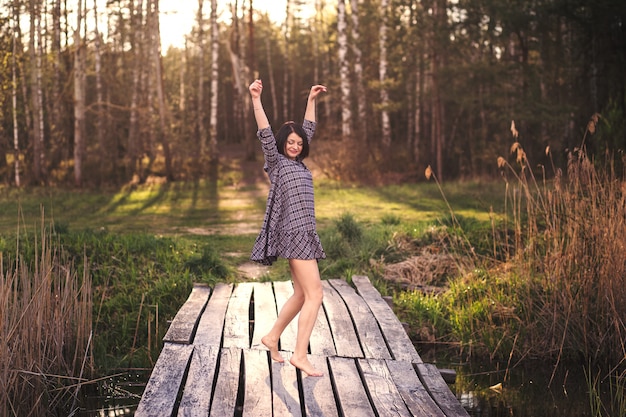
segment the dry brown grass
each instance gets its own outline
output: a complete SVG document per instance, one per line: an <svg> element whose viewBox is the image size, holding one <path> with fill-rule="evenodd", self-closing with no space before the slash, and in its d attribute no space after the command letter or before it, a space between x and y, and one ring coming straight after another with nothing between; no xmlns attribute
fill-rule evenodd
<svg viewBox="0 0 626 417"><path fill-rule="evenodd" d="M37 416L54 415L70 410L91 367L85 360L88 356L88 349L92 319L92 292L89 274L78 275L73 265L66 261L62 251L45 230L43 219L40 239L36 240L32 265L21 259L13 260L3 259L0 251L0 370L0 410L3 415ZM84 272L88 269L84 264Z"/></svg>
<svg viewBox="0 0 626 417"><path fill-rule="evenodd" d="M553 352L559 361L565 355L581 356L588 360L600 359L622 368L626 357L626 236L626 181L623 174L617 174L611 156L607 154L606 163L590 160L585 151L584 144L570 153L566 172L557 171L549 182L544 174L537 181L521 146L516 143L512 148L516 161L514 165L503 164L503 174L507 181L507 202L509 218L504 226L513 233L507 233L507 243L499 245L503 257L516 266L516 273L533 283L533 292L526 301L527 312L531 312L533 322L529 329L527 344L538 352ZM595 114L590 122L589 135L595 130Z"/></svg>

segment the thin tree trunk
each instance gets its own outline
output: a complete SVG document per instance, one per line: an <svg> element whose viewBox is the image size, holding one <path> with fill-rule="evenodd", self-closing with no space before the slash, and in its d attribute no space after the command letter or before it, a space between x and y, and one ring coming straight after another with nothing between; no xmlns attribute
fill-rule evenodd
<svg viewBox="0 0 626 417"><path fill-rule="evenodd" d="M165 163L166 178L171 181L175 179L172 168L172 158L169 144L171 119L168 105L165 101L164 85L162 65L161 52L159 13L159 0L153 0L153 5L151 9L151 24L150 32L152 33L153 51L153 56L155 60L155 70L156 86L158 99L161 143L164 155Z"/></svg>
<svg viewBox="0 0 626 417"><path fill-rule="evenodd" d="M63 93L62 91L63 87L61 77L62 60L61 51L61 0L54 0L52 7L52 38L51 53L53 69L52 72L52 85L51 100L48 100L49 104L50 124L50 136L51 148L61 149L61 152L55 156L57 160L54 164L58 164L58 160L63 160L64 149L67 149L69 145L64 139L63 128Z"/></svg>
<svg viewBox="0 0 626 417"><path fill-rule="evenodd" d="M17 35L20 31L15 29L19 26L19 17L17 12L17 8L14 3L14 15L12 20L13 32L12 46L13 50L12 57L12 100L13 122L13 134L14 168L14 180L17 187L21 187L20 168L20 164L19 131L17 113L18 112L17 105L17 65L16 61L17 49Z"/></svg>
<svg viewBox="0 0 626 417"><path fill-rule="evenodd" d="M187 39L185 39L184 49L182 53L182 58L180 70L179 75L179 111L182 117L184 117L186 106L186 76L188 57L189 52ZM183 127L186 123L182 123Z"/></svg>
<svg viewBox="0 0 626 417"><path fill-rule="evenodd" d="M96 131L99 154L99 168L100 181L102 182L107 172L106 168L109 160L108 154L109 154L105 141L104 130L104 115L103 102L102 67L101 36L98 25L98 11L97 0L93 0L94 22L94 28L95 40L94 44L95 50L95 66L96 88L96 96L97 102L95 107L96 111Z"/></svg>
<svg viewBox="0 0 626 417"><path fill-rule="evenodd" d="M356 83L357 109L358 119L357 128L358 132L355 132L358 137L363 137L367 132L367 123L365 82L363 80L362 52L360 46L360 28L359 21L358 0L351 0L352 40L352 51L354 58L354 74ZM383 14L383 22L380 31L383 35L383 28L386 23ZM381 6L381 13L386 9L386 6ZM383 4L388 0L382 0Z"/></svg>
<svg viewBox="0 0 626 417"><path fill-rule="evenodd" d="M423 131L423 115L424 105L425 77L425 67L424 63L425 59L423 52L420 47L417 59L417 66L415 74L416 78L415 87L416 88L415 95L414 126L414 136L412 146L413 161L417 163L420 158L420 149Z"/></svg>
<svg viewBox="0 0 626 417"><path fill-rule="evenodd" d="M388 109L389 103L389 94L387 88L387 69L388 65L387 58L387 18L388 0L381 0L380 10L381 18L381 23L379 29L379 52L380 50L379 73L381 106L381 117L382 139L383 145L388 149L391 145L391 133L389 113Z"/></svg>
<svg viewBox="0 0 626 417"><path fill-rule="evenodd" d="M291 118L290 114L289 99L289 92L291 61L291 48L290 35L292 19L292 13L291 0L286 0L286 4L284 28L285 54L284 60L283 77L282 114L282 119L286 121Z"/></svg>
<svg viewBox="0 0 626 417"><path fill-rule="evenodd" d="M198 52L198 80L197 103L197 124L199 140L199 160L203 160L206 155L207 149L207 131L205 127L204 93L204 60L205 54L204 31L203 8L204 0L198 0L197 25L198 23L198 39L197 39L199 51Z"/></svg>
<svg viewBox="0 0 626 417"><path fill-rule="evenodd" d="M140 115L139 110L139 105L141 86L141 77L143 58L143 31L141 30L143 21L142 15L143 11L143 0L138 0L137 5L131 12L131 19L133 26L131 36L131 44L133 52L132 85L132 91L130 111L129 131L127 155L128 163L128 175L132 176L135 172L137 160L139 159L139 119Z"/></svg>
<svg viewBox="0 0 626 417"><path fill-rule="evenodd" d="M44 142L44 130L41 76L41 50L40 46L41 40L41 27L40 4L38 0L30 0L30 40L29 49L31 65L30 72L30 77L31 97L33 122L32 126L33 150L33 174L34 180L38 183L44 182L44 150L43 146Z"/></svg>
<svg viewBox="0 0 626 417"><path fill-rule="evenodd" d="M271 57L269 37L266 37L265 42L266 40L266 51L268 66L270 86L271 100L272 100L273 116L270 120L276 123L276 116L278 113L278 98L276 93L276 89L274 72L273 61Z"/></svg>
<svg viewBox="0 0 626 417"><path fill-rule="evenodd" d="M83 180L83 166L85 147L85 81L86 77L85 72L85 50L82 37L83 15L85 9L84 0L78 0L77 15L77 26L74 35L75 56L74 59L74 153L74 182L77 187L81 187Z"/></svg>
<svg viewBox="0 0 626 417"><path fill-rule="evenodd" d="M444 111L441 96L440 73L442 57L442 45L437 41L433 41L432 48L432 63L431 67L432 81L432 123L431 127L432 133L432 144L435 151L436 166L435 170L438 176L439 180L443 180L443 154L445 146L445 140L443 128L444 124ZM434 19L436 26L433 35L444 29L446 14L446 0L435 0L433 10Z"/></svg>
<svg viewBox="0 0 626 417"><path fill-rule="evenodd" d="M250 70L254 73L258 73L256 66L255 57L255 49L254 26L254 21L253 17L254 15L253 0L249 0L249 11L248 34L248 66ZM252 78L257 78L256 76Z"/></svg>
<svg viewBox="0 0 626 417"><path fill-rule="evenodd" d="M209 148L211 161L215 164L218 160L217 139L218 112L219 64L219 30L217 18L217 0L211 0L211 7L210 23L211 27L211 89L210 112L209 133L210 139Z"/></svg>
<svg viewBox="0 0 626 417"><path fill-rule="evenodd" d="M338 40L339 49L338 54L339 58L340 74L341 103L342 125L342 137L346 139L351 139L352 133L351 89L349 75L349 63L347 57L347 36L346 32L347 28L346 21L345 0L338 0L338 14L337 18Z"/></svg>
<svg viewBox="0 0 626 417"><path fill-rule="evenodd" d="M330 77L330 64L331 56L328 52L326 48L323 49L324 55L322 61L322 79L324 83L327 83ZM322 0L316 0L316 14L319 18L319 26L322 32L324 31L326 26L324 18L325 14L324 15L325 2ZM330 105L325 102L321 102L324 104L323 108L327 119L330 119L332 110Z"/></svg>
<svg viewBox="0 0 626 417"><path fill-rule="evenodd" d="M247 83L250 78L249 72L245 65L244 48L241 47L241 40L239 34L239 22L237 2L236 0L233 8L232 6L233 22L234 26L232 44L230 48L230 54L234 80L237 93L237 103L241 104L238 115L242 120L244 143L245 159L252 161L256 159L255 148L256 150L256 139L255 135L250 134L251 125L249 113L251 109L250 97L247 91Z"/></svg>

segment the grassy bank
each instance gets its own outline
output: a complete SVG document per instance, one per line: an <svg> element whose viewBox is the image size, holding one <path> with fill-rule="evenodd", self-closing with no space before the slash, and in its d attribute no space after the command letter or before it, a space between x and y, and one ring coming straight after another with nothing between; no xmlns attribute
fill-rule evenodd
<svg viewBox="0 0 626 417"><path fill-rule="evenodd" d="M399 316L408 323L411 336L428 358L428 348L469 359L498 362L509 368L530 359L541 359L553 365L562 361L594 363L589 392L593 392L601 368L623 389L623 321L623 274L616 268L623 267L623 212L621 180L589 165L585 158L574 159L567 176L557 177L558 181L536 180L523 157L521 166L505 166L504 181L489 183L426 183L381 187L353 187L322 180L316 183L316 205L320 234L329 259L319 263L324 278L349 278L354 274L368 274L383 293L393 295ZM0 251L5 259L17 257L17 242L34 242L43 209L51 237L74 259L88 259L85 264L75 262L77 275L88 274L93 282L94 367L101 372L115 368L151 366L159 352L161 338L169 320L188 296L192 283L243 279L236 267L246 260L262 219L266 193L263 188L197 182L192 184L159 184L97 192L39 189L1 189ZM281 261L269 272L268 280L288 277L287 263ZM35 262L29 256L28 245L20 244L24 262Z"/></svg>

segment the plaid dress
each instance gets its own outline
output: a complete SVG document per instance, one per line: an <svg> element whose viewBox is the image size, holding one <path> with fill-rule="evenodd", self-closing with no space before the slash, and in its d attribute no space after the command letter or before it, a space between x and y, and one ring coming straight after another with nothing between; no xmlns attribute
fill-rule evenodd
<svg viewBox="0 0 626 417"><path fill-rule="evenodd" d="M252 250L251 260L270 266L279 256L288 259L322 259L326 257L316 230L312 174L300 160L291 160L278 152L272 129L268 127L257 132L257 136L261 142L265 160L264 170L268 173L271 184L267 201L264 221L262 229L256 240ZM315 130L316 123L304 119L303 128L310 143Z"/></svg>

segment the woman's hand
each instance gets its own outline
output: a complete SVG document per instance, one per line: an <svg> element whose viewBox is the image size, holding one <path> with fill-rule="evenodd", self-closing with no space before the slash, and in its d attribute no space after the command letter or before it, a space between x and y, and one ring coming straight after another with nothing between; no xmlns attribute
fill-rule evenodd
<svg viewBox="0 0 626 417"><path fill-rule="evenodd" d="M249 89L252 98L260 98L262 90L262 82L259 78L250 84Z"/></svg>
<svg viewBox="0 0 626 417"><path fill-rule="evenodd" d="M327 88L325 86L321 85L315 85L311 87L311 88L309 96L309 100L315 100L320 93L324 93L327 92Z"/></svg>

